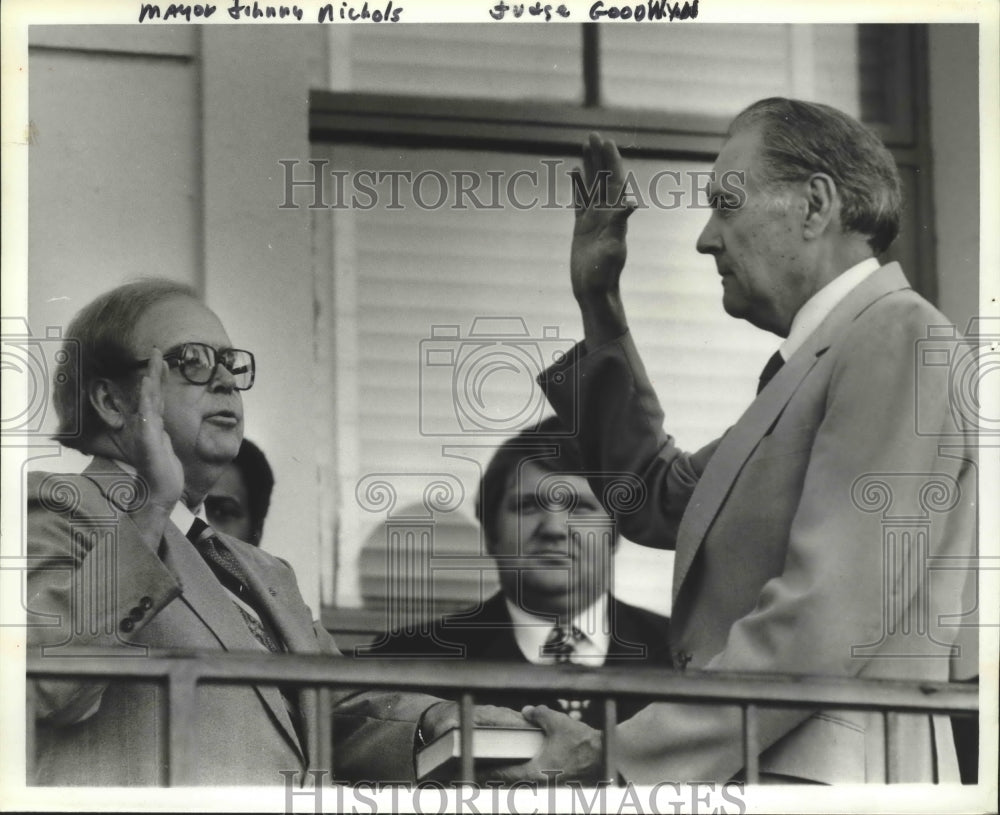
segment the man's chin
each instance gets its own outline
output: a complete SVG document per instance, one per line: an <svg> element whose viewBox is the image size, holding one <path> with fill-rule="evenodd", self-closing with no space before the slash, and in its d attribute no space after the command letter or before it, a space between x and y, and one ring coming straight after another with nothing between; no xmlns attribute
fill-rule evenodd
<svg viewBox="0 0 1000 815"><path fill-rule="evenodd" d="M223 466L232 463L239 451L242 440L242 433L234 433L232 439L218 438L211 445L204 445L200 451L202 460L207 464Z"/></svg>

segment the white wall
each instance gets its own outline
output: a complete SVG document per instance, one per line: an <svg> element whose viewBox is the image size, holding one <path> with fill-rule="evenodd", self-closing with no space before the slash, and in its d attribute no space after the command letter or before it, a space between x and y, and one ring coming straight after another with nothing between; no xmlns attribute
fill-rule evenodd
<svg viewBox="0 0 1000 815"><path fill-rule="evenodd" d="M234 344L255 351L258 365L258 382L245 395L246 435L260 445L271 463L277 481L262 541L268 550L293 563L306 601L318 614L320 562L317 465L321 451L317 438L322 396L317 384L312 249L309 210L278 210L283 194L280 159L308 160L308 98L311 52L324 48L319 27L207 27L202 27L202 104L204 265L206 300L224 322Z"/></svg>

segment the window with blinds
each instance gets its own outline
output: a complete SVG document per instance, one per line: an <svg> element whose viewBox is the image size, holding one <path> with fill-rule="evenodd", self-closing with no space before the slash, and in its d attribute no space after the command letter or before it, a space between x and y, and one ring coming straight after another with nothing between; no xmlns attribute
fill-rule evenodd
<svg viewBox="0 0 1000 815"><path fill-rule="evenodd" d="M908 26L600 26L597 38L575 26L397 26L384 34L373 27L330 29L330 89L312 120L313 157L340 175L345 206L314 213L319 352L328 367L333 452L319 475L326 485L331 570L322 576L325 604L389 611L391 625L404 602L411 617L469 604L497 586L473 516L479 474L498 440L548 413L532 379L550 355L580 338L581 326L567 277L572 218L568 173L586 130L614 127L640 189L647 193L657 171L673 170L629 222L629 258L622 286L632 330L666 412L666 429L689 451L719 436L752 400L758 370L780 341L724 314L714 263L693 249L708 214L697 194L731 116L752 100L776 94L824 100L898 135L914 129L894 99L909 92ZM630 601L668 614L671 554L623 543L616 559L616 591ZM505 344L520 348L494 370L477 372L477 354L492 355ZM350 198L358 180L376 192ZM459 191L474 185L481 207ZM901 163L917 164L918 156L903 149ZM581 107L584 98L600 100L597 107Z"/></svg>
<svg viewBox="0 0 1000 815"><path fill-rule="evenodd" d="M408 507L421 511L424 491L438 473L460 473L464 499L436 519L452 533L458 526L466 529L465 552L480 552L473 517L478 470L450 452L468 446L476 460L484 461L497 441L549 413L533 379L555 351L566 351L581 335L579 315L568 285L568 253L573 219L568 171L575 159L467 151L410 151L344 145L315 151L345 176L345 192L359 175L371 171L450 180L450 201L436 208L438 181L422 194L402 180L398 188L398 208L338 209L329 214L336 250L334 293L338 315L334 329L338 391L346 414L339 416L340 563L356 561L365 552L361 597L375 603L386 564L370 552L381 544L384 518L367 511L367 500L357 489L382 475L397 493L390 515ZM661 180L655 196L672 210L651 206L636 212L630 223L630 256L623 287L634 333L668 416L668 430L685 446L695 450L733 423L753 395L758 370L778 340L728 318L721 308L719 280L712 261L695 253L694 241L708 214L690 186L703 183L707 164L678 162L681 184ZM525 180L516 194L524 205L535 195L540 203L524 211L505 203L498 209L454 208L457 177L479 178L487 190L490 178ZM631 570L618 571L624 594L662 598L662 584L649 580L649 562L637 557L647 578ZM642 189L651 189L657 162L633 162L629 165ZM512 356L513 364L491 372L490 365L503 357L505 345L529 350ZM347 595L352 577L344 568L339 591Z"/></svg>

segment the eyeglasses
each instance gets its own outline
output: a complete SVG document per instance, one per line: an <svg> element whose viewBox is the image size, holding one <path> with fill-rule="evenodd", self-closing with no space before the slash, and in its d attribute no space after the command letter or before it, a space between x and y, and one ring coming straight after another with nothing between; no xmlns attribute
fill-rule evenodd
<svg viewBox="0 0 1000 815"><path fill-rule="evenodd" d="M162 356L169 366L178 368L185 379L190 383L201 385L209 383L215 374L218 365L222 365L234 378L234 388L240 391L251 389L255 379L255 360L253 354L246 350L230 348L217 350L209 345L197 342L189 342L168 350ZM147 359L135 362L137 369L149 363Z"/></svg>

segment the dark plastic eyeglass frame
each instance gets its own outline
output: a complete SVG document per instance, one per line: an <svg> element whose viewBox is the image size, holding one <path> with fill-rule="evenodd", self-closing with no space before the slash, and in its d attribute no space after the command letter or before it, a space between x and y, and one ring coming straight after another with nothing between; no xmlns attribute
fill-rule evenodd
<svg viewBox="0 0 1000 815"><path fill-rule="evenodd" d="M208 384L215 375L217 369L220 364L234 377L242 375L243 371L235 372L221 361L220 355L230 352L240 352L248 355L250 359L250 382L244 388L234 384L235 389L242 391L249 390L254 385L256 369L254 353L244 349L230 348L217 349L205 343L197 342L187 342L170 349L163 353L163 358L169 366L178 368L185 380L192 384L201 385ZM196 381L189 376L181 364L181 359L184 349L189 346L196 346L207 349L214 361L207 379L203 381ZM137 360L134 366L138 369L148 364L149 358L142 360Z"/></svg>

